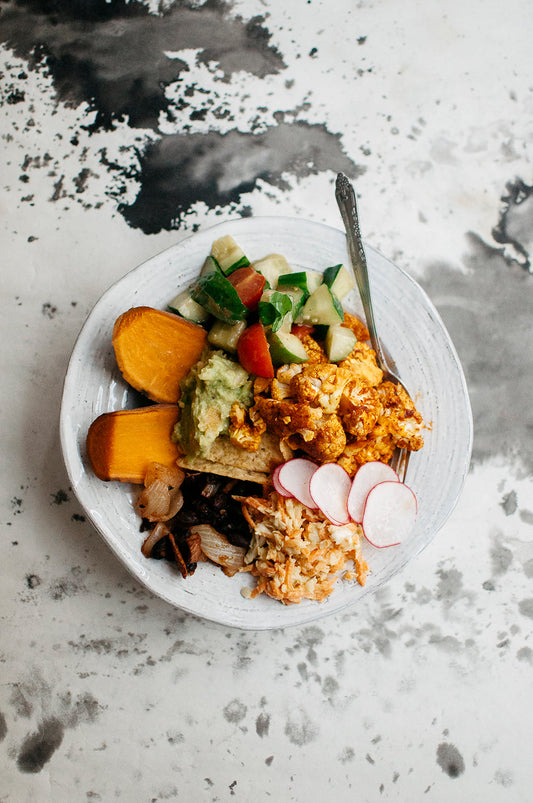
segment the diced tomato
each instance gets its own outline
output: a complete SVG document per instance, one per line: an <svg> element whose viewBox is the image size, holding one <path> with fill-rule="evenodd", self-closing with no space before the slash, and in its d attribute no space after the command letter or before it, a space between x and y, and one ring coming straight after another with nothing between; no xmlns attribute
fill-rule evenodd
<svg viewBox="0 0 533 803"><path fill-rule="evenodd" d="M237 346L238 357L241 364L249 373L258 376L268 378L274 378L274 369L263 324L260 321L247 327L239 339Z"/></svg>
<svg viewBox="0 0 533 803"><path fill-rule="evenodd" d="M265 278L257 271L250 266L237 269L227 277L230 282L238 293L240 299L247 308L252 310L256 308L263 292L265 284Z"/></svg>
<svg viewBox="0 0 533 803"><path fill-rule="evenodd" d="M304 337L312 334L314 330L314 326L307 324L293 324L291 328L291 334L293 334L299 338L303 338Z"/></svg>

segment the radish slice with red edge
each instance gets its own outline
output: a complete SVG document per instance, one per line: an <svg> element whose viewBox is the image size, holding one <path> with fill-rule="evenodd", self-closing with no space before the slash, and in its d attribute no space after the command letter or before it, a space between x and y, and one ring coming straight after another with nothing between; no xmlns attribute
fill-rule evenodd
<svg viewBox="0 0 533 803"><path fill-rule="evenodd" d="M304 458L293 458L280 466L277 478L277 481L285 491L306 506L312 509L316 509L317 505L310 493L309 487L311 478L318 468L317 464Z"/></svg>
<svg viewBox="0 0 533 803"><path fill-rule="evenodd" d="M284 488L279 480L279 473L281 469L283 464L279 464L273 471L272 480L274 488L279 495L287 498L292 497L292 493L288 491Z"/></svg>
<svg viewBox="0 0 533 803"><path fill-rule="evenodd" d="M339 526L349 523L350 519L347 506L347 501L351 486L351 478L343 467L335 463L327 463L320 466L311 477L310 484L310 493L316 505L330 522Z"/></svg>
<svg viewBox="0 0 533 803"><path fill-rule="evenodd" d="M358 523L362 522L365 505L368 494L374 486L384 481L399 482L399 478L396 472L388 464L378 461L371 461L362 465L358 470L353 480L348 498L348 511L352 520Z"/></svg>
<svg viewBox="0 0 533 803"><path fill-rule="evenodd" d="M397 545L403 541L412 531L417 516L417 501L414 493L409 487L400 482L385 481L374 486L367 496L362 523L364 535L373 546L381 548Z"/></svg>

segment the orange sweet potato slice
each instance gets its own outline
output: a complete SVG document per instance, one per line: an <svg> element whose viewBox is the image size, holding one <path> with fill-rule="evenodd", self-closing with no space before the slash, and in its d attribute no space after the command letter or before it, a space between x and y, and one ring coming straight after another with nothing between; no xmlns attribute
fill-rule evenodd
<svg viewBox="0 0 533 803"><path fill-rule="evenodd" d="M179 409L177 405L169 404L157 404L141 408L122 410L102 414L94 420L89 429L86 441L86 448L89 462L96 476L102 480L118 480L124 482L143 483L148 466L154 462L173 467L180 453L177 446L171 439L172 430L179 417Z"/></svg>
<svg viewBox="0 0 533 803"><path fill-rule="evenodd" d="M114 325L112 341L118 366L125 380L134 388L142 392L153 401L164 403L176 403L180 395L179 383L199 358L206 341L206 331L200 326L190 322L172 313L145 306L130 309L119 316Z"/></svg>

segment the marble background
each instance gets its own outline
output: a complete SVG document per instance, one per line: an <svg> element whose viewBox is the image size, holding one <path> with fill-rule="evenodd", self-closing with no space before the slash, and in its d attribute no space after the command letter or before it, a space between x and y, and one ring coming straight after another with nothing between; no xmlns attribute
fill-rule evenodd
<svg viewBox="0 0 533 803"><path fill-rule="evenodd" d="M532 405L533 98L530 2L526 1L294 0L281 4L252 0L145 0L2 0L0 4L2 161L0 188L2 427L0 516L2 545L0 660L0 802L193 800L362 801L530 801L532 797L533 566ZM63 377L71 349L86 316L103 291L131 268L194 231L231 217L266 214L299 216L340 227L332 185L339 169L356 182L364 238L420 281L442 314L465 368L475 418L475 442L470 474L455 512L429 547L391 584L350 611L301 628L249 633L198 620L155 599L130 577L89 524L69 487L57 437Z"/></svg>

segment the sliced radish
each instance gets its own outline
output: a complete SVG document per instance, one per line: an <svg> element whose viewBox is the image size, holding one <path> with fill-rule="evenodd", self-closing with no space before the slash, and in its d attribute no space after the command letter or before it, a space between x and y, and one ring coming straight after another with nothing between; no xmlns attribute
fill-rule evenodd
<svg viewBox="0 0 533 803"><path fill-rule="evenodd" d="M292 493L282 486L279 480L279 473L281 468L283 464L280 464L274 469L272 479L273 484L276 491L280 496L288 497L292 497Z"/></svg>
<svg viewBox="0 0 533 803"><path fill-rule="evenodd" d="M280 466L278 474L277 481L285 491L306 506L312 509L316 509L317 505L310 493L309 487L311 478L318 468L317 464L305 458L293 458Z"/></svg>
<svg viewBox="0 0 533 803"><path fill-rule="evenodd" d="M376 547L383 548L399 544L409 535L415 523L417 512L417 503L415 495L411 489L403 483L395 481L385 481L374 486L367 496L362 523L364 534L368 541Z"/></svg>
<svg viewBox="0 0 533 803"><path fill-rule="evenodd" d="M385 481L398 482L399 478L397 474L388 464L377 461L372 461L362 465L358 470L352 482L351 489L348 498L348 511L354 522L362 523L365 505L368 494L373 487L380 483Z"/></svg>
<svg viewBox="0 0 533 803"><path fill-rule="evenodd" d="M330 522L336 525L348 524L350 520L347 507L347 501L351 486L351 478L343 467L335 463L326 463L319 467L312 476L310 482L310 493L315 503Z"/></svg>

